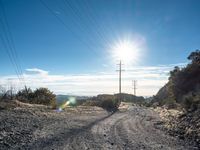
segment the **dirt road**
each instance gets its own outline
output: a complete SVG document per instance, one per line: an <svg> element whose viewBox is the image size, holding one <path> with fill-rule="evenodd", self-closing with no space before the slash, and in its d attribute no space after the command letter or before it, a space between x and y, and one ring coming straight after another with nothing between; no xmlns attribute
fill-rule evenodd
<svg viewBox="0 0 200 150"><path fill-rule="evenodd" d="M13 149L63 149L70 150L75 149L79 150L92 149L131 149L135 150L140 149L148 149L146 150L157 149L172 150L179 149L181 150L194 149L176 138L170 136L160 129L160 121L158 115L153 111L149 109L137 106L129 106L127 110L121 110L113 114L107 112L98 108L80 108L73 112L62 112L60 113L43 111L42 114L39 108L36 112L34 109L29 109L26 111L31 111L31 114L24 111L19 115L22 116L26 114L27 118L31 124L20 125L21 121L16 125L10 129L13 133L12 141L7 143L7 147L0 142L0 148ZM16 141L14 135L22 128L30 134L24 137L22 136L25 140ZM16 114L14 119L6 120L11 123L13 121L17 122L18 117ZM4 139L9 137L2 137L3 141ZM33 123L29 120L33 119ZM3 115L1 111L0 115ZM6 114L10 116L12 114ZM34 130L32 124L34 124ZM20 129L19 124L21 127Z"/></svg>
<svg viewBox="0 0 200 150"><path fill-rule="evenodd" d="M108 117L103 118L95 123L83 132L75 135L71 138L67 140L66 145L62 148L67 149L125 149L135 150L142 149L167 149L165 150L180 149L184 150L187 149L193 149L186 145L182 142L175 138L169 136L161 130L156 128L156 124L160 123L158 116L152 111L148 109L145 109L141 107L131 107L126 111L122 112L118 112Z"/></svg>

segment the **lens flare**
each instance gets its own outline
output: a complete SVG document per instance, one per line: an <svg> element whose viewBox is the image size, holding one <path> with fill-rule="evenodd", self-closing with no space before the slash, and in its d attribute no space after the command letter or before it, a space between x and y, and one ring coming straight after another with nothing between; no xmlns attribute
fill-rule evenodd
<svg viewBox="0 0 200 150"><path fill-rule="evenodd" d="M69 100L68 100L59 107L56 111L59 112L64 111L62 110L68 106L77 104L76 103L76 98L74 97L69 97Z"/></svg>
<svg viewBox="0 0 200 150"><path fill-rule="evenodd" d="M76 103L76 101L75 97L70 97L69 99L69 103L73 105L77 104Z"/></svg>

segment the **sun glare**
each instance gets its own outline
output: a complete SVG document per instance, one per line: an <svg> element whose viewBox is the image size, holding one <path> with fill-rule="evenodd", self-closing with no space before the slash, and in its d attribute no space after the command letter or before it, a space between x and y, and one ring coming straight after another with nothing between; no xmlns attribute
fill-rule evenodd
<svg viewBox="0 0 200 150"><path fill-rule="evenodd" d="M129 40L121 40L117 42L112 49L112 56L113 56L115 60L120 60L127 63L136 63L139 56L139 51L138 44L133 41Z"/></svg>

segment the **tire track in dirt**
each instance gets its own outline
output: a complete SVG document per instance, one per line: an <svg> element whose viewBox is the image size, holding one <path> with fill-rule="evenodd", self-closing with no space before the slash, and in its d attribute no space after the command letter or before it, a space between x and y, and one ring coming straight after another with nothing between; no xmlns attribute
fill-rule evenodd
<svg viewBox="0 0 200 150"><path fill-rule="evenodd" d="M125 150L143 149L150 150L161 150L159 149L168 150L189 150L193 148L185 144L181 141L174 137L169 136L163 131L159 129L154 124L160 121L160 120L157 114L151 110L142 107L136 106L129 106L129 110L128 108L127 111L120 111L113 114L109 114L103 113L99 114L94 111L93 114L94 118L90 118L86 115L82 121L77 118L81 118L77 115L76 117L78 125L74 124L75 128L69 128L65 127L64 123L60 125L61 130L55 132L58 134L54 134L52 137L48 138L37 139L37 141L33 142L29 148L36 149L55 149L78 150L83 150L87 149L98 150L102 149ZM70 120L73 121L73 118Z"/></svg>
<svg viewBox="0 0 200 150"><path fill-rule="evenodd" d="M164 149L166 150L177 149L183 150L188 149L192 149L192 148L186 145L181 141L164 133L164 132L154 127L156 126L153 124L159 121L158 115L154 112L148 109L147 109L140 107L133 107L127 111L122 113L120 112L115 113L114 115L101 122L93 127L93 135L95 142L100 144L102 149L128 149L126 150L133 149L159 149L157 150ZM102 134L106 135L104 138Z"/></svg>

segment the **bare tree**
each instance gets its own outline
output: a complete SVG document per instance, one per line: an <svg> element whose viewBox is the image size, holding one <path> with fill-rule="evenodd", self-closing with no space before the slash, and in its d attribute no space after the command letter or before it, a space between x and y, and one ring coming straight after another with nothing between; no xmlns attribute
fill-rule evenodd
<svg viewBox="0 0 200 150"><path fill-rule="evenodd" d="M16 93L16 89L14 85L11 85L7 88L6 88L1 85L0 86L0 100L13 100L15 97Z"/></svg>
<svg viewBox="0 0 200 150"><path fill-rule="evenodd" d="M0 86L0 100L2 100L5 96L6 98L6 94L7 92L6 88L4 88L1 84Z"/></svg>

